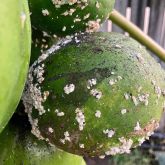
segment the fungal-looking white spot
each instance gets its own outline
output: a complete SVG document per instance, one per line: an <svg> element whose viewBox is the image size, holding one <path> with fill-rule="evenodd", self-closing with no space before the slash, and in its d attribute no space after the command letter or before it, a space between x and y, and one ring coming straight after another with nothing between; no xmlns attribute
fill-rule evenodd
<svg viewBox="0 0 165 165"><path fill-rule="evenodd" d="M109 137L107 138L112 138L114 136L115 132L114 130L110 130L106 129L108 130L103 130L103 133L107 135Z"/></svg>
<svg viewBox="0 0 165 165"><path fill-rule="evenodd" d="M66 131L65 133L64 131L65 140L70 141L70 137L68 136L70 136L68 131Z"/></svg>
<svg viewBox="0 0 165 165"><path fill-rule="evenodd" d="M142 95L138 95L138 98L140 102L144 103L145 106L148 106L149 101L148 103L149 94L144 94Z"/></svg>
<svg viewBox="0 0 165 165"><path fill-rule="evenodd" d="M128 93L125 93L124 96L126 100L129 100L130 96Z"/></svg>
<svg viewBox="0 0 165 165"><path fill-rule="evenodd" d="M122 109L121 112L122 116L123 115L127 113L127 109Z"/></svg>
<svg viewBox="0 0 165 165"><path fill-rule="evenodd" d="M44 97L43 96L44 101L46 101L49 95L49 91L44 91L43 95Z"/></svg>
<svg viewBox="0 0 165 165"><path fill-rule="evenodd" d="M142 144L145 140L145 138L143 137L138 139L139 145L139 146L142 145Z"/></svg>
<svg viewBox="0 0 165 165"><path fill-rule="evenodd" d="M88 80L87 84L87 88L90 89L91 87L96 85L97 83L97 82L96 78L95 78Z"/></svg>
<svg viewBox="0 0 165 165"><path fill-rule="evenodd" d="M64 139L60 139L60 142L64 144L65 144L66 141L70 141L69 142L71 141L69 132L67 131L65 132L64 133Z"/></svg>
<svg viewBox="0 0 165 165"><path fill-rule="evenodd" d="M117 76L117 77L118 78L109 80L109 85L113 86L114 85L119 81L123 79L121 76Z"/></svg>
<svg viewBox="0 0 165 165"><path fill-rule="evenodd" d="M155 93L156 93L158 98L161 96L162 92L160 87L159 86L155 86Z"/></svg>
<svg viewBox="0 0 165 165"><path fill-rule="evenodd" d="M132 139L130 139L128 140L123 137L122 137L120 138L119 139L119 140L121 144L120 146L111 147L108 152L107 150L105 153L107 155L113 155L126 153L130 153L130 149L131 149L133 143Z"/></svg>
<svg viewBox="0 0 165 165"><path fill-rule="evenodd" d="M80 149L81 148L84 148L84 144L79 144Z"/></svg>
<svg viewBox="0 0 165 165"><path fill-rule="evenodd" d="M72 16L72 14L77 10L75 9L70 9L68 12L68 10L61 14L62 15L67 16L68 15Z"/></svg>
<svg viewBox="0 0 165 165"><path fill-rule="evenodd" d="M135 96L132 96L132 99L135 106L139 105L138 104L138 102Z"/></svg>
<svg viewBox="0 0 165 165"><path fill-rule="evenodd" d="M74 24L76 22L81 22L81 19L79 18L75 18L74 20Z"/></svg>
<svg viewBox="0 0 165 165"><path fill-rule="evenodd" d="M134 131L138 131L141 130L140 124L141 123L137 122L135 128L134 126Z"/></svg>
<svg viewBox="0 0 165 165"><path fill-rule="evenodd" d="M42 13L44 16L48 16L49 15L49 11L47 9L43 9L42 12Z"/></svg>
<svg viewBox="0 0 165 165"><path fill-rule="evenodd" d="M52 133L55 131L50 127L49 126L48 130L51 134Z"/></svg>
<svg viewBox="0 0 165 165"><path fill-rule="evenodd" d="M65 115L65 113L63 112L59 112L58 108L57 110L56 108L55 112L57 115L57 116L61 117Z"/></svg>
<svg viewBox="0 0 165 165"><path fill-rule="evenodd" d="M101 113L98 109L95 114L96 117L99 118L101 117Z"/></svg>
<svg viewBox="0 0 165 165"><path fill-rule="evenodd" d="M116 44L115 47L116 48L121 49L122 47L120 45Z"/></svg>
<svg viewBox="0 0 165 165"><path fill-rule="evenodd" d="M76 115L76 119L79 125L79 129L81 132L84 128L85 124L85 117L82 110L78 108L75 110Z"/></svg>
<svg viewBox="0 0 165 165"><path fill-rule="evenodd" d="M64 88L64 92L67 94L71 94L70 93L74 92L75 88L75 85L73 84L68 84L70 85L66 85Z"/></svg>
<svg viewBox="0 0 165 165"><path fill-rule="evenodd" d="M41 54L43 55L39 56L38 61L38 63L40 63L45 60L48 56L48 54Z"/></svg>
<svg viewBox="0 0 165 165"><path fill-rule="evenodd" d="M100 8L100 5L98 1L96 3L96 8Z"/></svg>
<svg viewBox="0 0 165 165"><path fill-rule="evenodd" d="M100 20L95 20L97 21L87 21L89 22L85 25L87 26L86 31L87 32L89 33L98 31L100 27Z"/></svg>
<svg viewBox="0 0 165 165"><path fill-rule="evenodd" d="M140 53L137 53L136 56L138 60L140 63L144 63L145 60L144 59Z"/></svg>
<svg viewBox="0 0 165 165"><path fill-rule="evenodd" d="M109 82L109 83L111 86L115 84L116 83L112 78Z"/></svg>
<svg viewBox="0 0 165 165"><path fill-rule="evenodd" d="M100 155L99 157L100 159L104 159L105 157L105 155Z"/></svg>
<svg viewBox="0 0 165 165"><path fill-rule="evenodd" d="M25 111L28 115L29 121L32 127L32 128L31 132L39 139L44 140L49 142L49 144L54 145L52 144L51 144L48 138L45 138L42 136L38 126L38 119L34 119L32 113L34 109L38 111L39 113L39 115L43 115L46 111L43 104L46 100L49 94L48 90L43 92L42 93L40 84L44 81L44 64L40 64L53 52L55 52L72 41L73 36L72 36L68 39L64 39L60 40L57 44L52 46L51 48L46 51L33 63L29 69L29 70L26 83L26 87L23 93L22 97L23 103L25 107Z"/></svg>
<svg viewBox="0 0 165 165"><path fill-rule="evenodd" d="M95 99L99 99L97 100L101 99L102 95L102 92L97 90L98 89L92 89L90 92L91 95L95 97L97 98Z"/></svg>
<svg viewBox="0 0 165 165"><path fill-rule="evenodd" d="M65 25L62 29L62 31L66 31L66 27Z"/></svg>
<svg viewBox="0 0 165 165"><path fill-rule="evenodd" d="M90 17L90 13L89 13L83 17L84 20L88 19Z"/></svg>

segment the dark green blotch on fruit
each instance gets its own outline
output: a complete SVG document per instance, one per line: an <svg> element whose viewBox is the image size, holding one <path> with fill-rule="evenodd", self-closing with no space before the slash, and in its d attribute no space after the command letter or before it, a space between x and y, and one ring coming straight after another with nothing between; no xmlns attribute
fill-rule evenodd
<svg viewBox="0 0 165 165"><path fill-rule="evenodd" d="M108 16L110 12L111 12L114 5L114 0L87 0L86 2L82 0L78 0L73 3L74 4L68 2L72 2L68 0L58 0L60 1L52 0L29 0L29 3L30 9L32 13L31 17L32 23L33 26L42 31L46 31L50 34L55 34L58 36L64 36L73 34L77 32L81 32L86 31L87 28L89 28L88 23L89 25L89 21L99 22L102 23ZM97 25L91 25L91 26L90 30L93 27L97 29Z"/></svg>
<svg viewBox="0 0 165 165"><path fill-rule="evenodd" d="M164 85L165 72L154 60L140 44L134 40L124 35L113 33L96 33L92 34L86 34L74 37L71 42L63 46L66 41L62 42L61 47L58 51L53 52L42 62L40 62L31 68L32 72L30 74L34 80L28 80L27 89L24 94L24 102L28 110L27 104L33 104L33 112L29 111L29 115L34 119L38 120L37 127L32 123L33 129L36 127L40 132L43 138L48 138L50 143L54 144L66 151L82 155L94 156L105 155L129 152L129 149L138 145L156 129L163 110L165 83ZM40 83L36 73L39 68L44 71L42 77L44 78ZM90 83L91 79L96 79L96 83ZM28 101L30 97L31 102ZM39 94L41 91L41 97ZM42 102L39 101L41 98Z"/></svg>

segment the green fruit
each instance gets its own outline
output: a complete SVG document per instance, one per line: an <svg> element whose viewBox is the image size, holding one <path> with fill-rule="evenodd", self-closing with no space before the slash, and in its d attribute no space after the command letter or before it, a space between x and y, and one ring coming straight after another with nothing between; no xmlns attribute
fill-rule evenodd
<svg viewBox="0 0 165 165"><path fill-rule="evenodd" d="M15 125L15 124L20 119L16 119L18 120L10 123L4 130L1 134L0 137L0 149L1 147L0 154L0 164L3 165L74 165L85 165L83 158L78 156L67 153L54 147L51 147L47 145L44 141L40 141L31 134L29 130L25 130L29 128L21 122L20 121L21 126Z"/></svg>
<svg viewBox="0 0 165 165"><path fill-rule="evenodd" d="M23 89L25 81L27 74L30 56L31 35L31 31L29 15L28 5L26 0L6 0L0 3L0 55L0 94L0 133L7 123L9 119L13 113L20 99Z"/></svg>
<svg viewBox="0 0 165 165"><path fill-rule="evenodd" d="M37 60L40 54L44 51L48 49L51 45L59 40L58 37L55 36L55 37L52 36L37 30L32 28L33 32L32 30L32 38L31 53L30 64L31 64L36 60Z"/></svg>
<svg viewBox="0 0 165 165"><path fill-rule="evenodd" d="M32 126L32 131L39 139L46 139L49 143L54 144L63 150L81 155L99 156L108 155L114 155L120 153L130 152L130 148L137 146L155 130L158 126L159 120L163 111L165 90L165 85L164 81L165 77L165 72L154 60L139 43L132 39L121 34L109 33L96 33L89 35L87 34L76 36L71 39L63 40L56 45L53 45L47 52L43 53L30 69L26 90L23 96L23 100Z"/></svg>
<svg viewBox="0 0 165 165"><path fill-rule="evenodd" d="M90 32L95 31L99 29L99 24L103 22L108 16L110 12L111 12L114 5L115 0L29 0L30 10L31 8L32 16L31 14L32 25L42 31L45 31L49 33L58 35L59 36L63 36L73 34L77 32L84 31L88 31Z"/></svg>

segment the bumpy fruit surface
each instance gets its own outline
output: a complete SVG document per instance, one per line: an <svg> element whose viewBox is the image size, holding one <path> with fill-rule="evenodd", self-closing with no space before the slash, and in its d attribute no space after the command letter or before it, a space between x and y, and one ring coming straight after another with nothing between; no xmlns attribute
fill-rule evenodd
<svg viewBox="0 0 165 165"><path fill-rule="evenodd" d="M0 132L2 131L9 119L13 113L20 99L23 89L28 68L30 56L31 34L30 22L29 17L28 5L26 0L6 0L0 3L0 60Z"/></svg>
<svg viewBox="0 0 165 165"><path fill-rule="evenodd" d="M112 33L96 33L90 35L86 34L73 37L73 38L62 40L41 55L35 63L31 67L29 73L26 90L23 96L23 100L32 126L32 131L38 138L49 141L49 143L57 145L58 147L70 152L82 155L99 156L104 157L104 155L114 155L120 153L129 153L131 148L141 144L158 126L159 120L163 110L164 104L165 86L164 82L165 74L164 70L154 60L139 43L132 39L123 35Z"/></svg>
<svg viewBox="0 0 165 165"><path fill-rule="evenodd" d="M44 141L40 141L30 133L29 127L23 122L17 117L14 121L10 122L6 128L3 131L0 136L0 164L3 165L22 165L20 164L27 165L79 165L85 165L85 163L82 157L75 155L70 154L58 149L57 148L48 146Z"/></svg>
<svg viewBox="0 0 165 165"><path fill-rule="evenodd" d="M101 23L107 18L109 14L112 10L115 1L113 0L73 0L75 1L67 0L29 0L29 3L32 14L31 17L33 27L34 26L40 30L45 31L49 33L58 35L59 36L69 35L78 32L82 31L86 31L90 32L97 31L99 28Z"/></svg>

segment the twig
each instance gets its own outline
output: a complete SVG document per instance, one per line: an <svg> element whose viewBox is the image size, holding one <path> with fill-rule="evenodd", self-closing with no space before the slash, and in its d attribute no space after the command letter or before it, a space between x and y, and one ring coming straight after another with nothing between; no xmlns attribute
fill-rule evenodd
<svg viewBox="0 0 165 165"><path fill-rule="evenodd" d="M152 39L141 30L135 25L128 20L117 11L115 10L114 10L110 13L109 18L112 22L116 24L120 27L126 31L134 38L149 49L153 52L160 58L164 61L165 61L165 50Z"/></svg>

